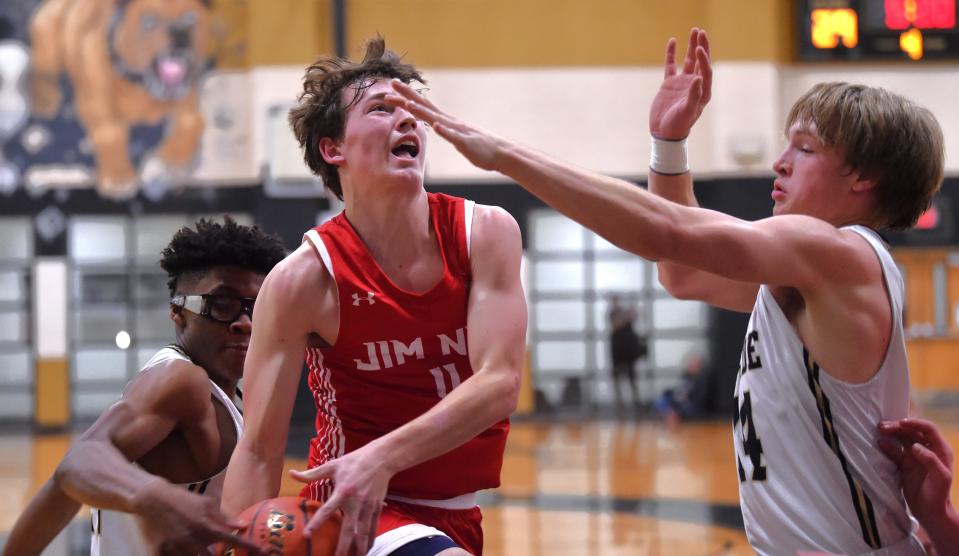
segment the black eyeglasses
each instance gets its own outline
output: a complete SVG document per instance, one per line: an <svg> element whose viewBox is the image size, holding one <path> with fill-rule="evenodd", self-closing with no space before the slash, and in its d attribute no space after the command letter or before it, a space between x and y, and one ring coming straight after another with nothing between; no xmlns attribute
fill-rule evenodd
<svg viewBox="0 0 959 556"><path fill-rule="evenodd" d="M213 294L191 295L178 294L174 296L170 303L175 306L181 307L210 320L217 322L230 324L239 319L242 314L247 314L252 321L255 298Z"/></svg>

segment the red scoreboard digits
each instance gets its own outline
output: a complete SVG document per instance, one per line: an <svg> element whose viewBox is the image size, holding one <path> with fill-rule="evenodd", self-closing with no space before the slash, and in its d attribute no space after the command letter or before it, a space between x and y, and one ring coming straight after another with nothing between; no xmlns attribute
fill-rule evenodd
<svg viewBox="0 0 959 556"><path fill-rule="evenodd" d="M885 0L885 26L891 30L907 30L912 27L922 30L929 29L953 29L956 25L956 0Z"/></svg>

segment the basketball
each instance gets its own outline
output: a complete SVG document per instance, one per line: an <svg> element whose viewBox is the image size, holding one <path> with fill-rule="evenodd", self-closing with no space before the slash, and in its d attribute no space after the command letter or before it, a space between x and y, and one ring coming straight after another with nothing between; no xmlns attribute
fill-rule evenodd
<svg viewBox="0 0 959 556"><path fill-rule="evenodd" d="M340 531L342 517L339 511L333 513L310 538L303 537L303 529L309 520L321 505L319 502L305 498L289 496L269 499L261 501L244 510L237 518L248 524L242 536L262 548L270 555L297 556L332 556L335 551ZM247 550L240 548L228 547L218 544L214 554L218 556L247 556Z"/></svg>

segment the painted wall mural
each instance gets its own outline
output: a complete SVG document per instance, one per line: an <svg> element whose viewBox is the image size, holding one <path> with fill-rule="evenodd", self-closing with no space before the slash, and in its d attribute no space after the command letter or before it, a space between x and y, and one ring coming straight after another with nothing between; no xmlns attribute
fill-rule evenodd
<svg viewBox="0 0 959 556"><path fill-rule="evenodd" d="M0 183L0 194L23 186L29 190L94 185L102 196L126 200L142 189L145 194L160 195L187 180L199 161L199 150L206 123L201 107L200 90L213 65L220 34L208 0L5 0L0 15Z"/></svg>

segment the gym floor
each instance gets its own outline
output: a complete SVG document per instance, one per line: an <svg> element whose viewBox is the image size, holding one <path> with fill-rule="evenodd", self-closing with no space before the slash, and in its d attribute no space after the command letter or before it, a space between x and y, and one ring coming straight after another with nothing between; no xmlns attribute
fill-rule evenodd
<svg viewBox="0 0 959 556"><path fill-rule="evenodd" d="M514 422L506 452L501 489L481 493L487 556L592 555L712 556L752 554L745 539L739 507L730 428L728 420L688 423L672 429L659 422L624 420L531 420ZM0 433L0 531L8 531L34 491L47 480L70 443L71 434L39 435L13 431ZM89 529L82 511L73 525L45 553L54 556L88 554ZM959 447L959 416L953 412L928 413L940 425L953 445ZM297 494L300 485L284 477L281 494ZM305 460L291 455L286 466L302 469ZM291 434L291 445L305 441L306 434ZM953 485L953 500L959 503L959 488Z"/></svg>

